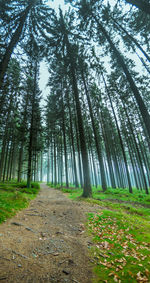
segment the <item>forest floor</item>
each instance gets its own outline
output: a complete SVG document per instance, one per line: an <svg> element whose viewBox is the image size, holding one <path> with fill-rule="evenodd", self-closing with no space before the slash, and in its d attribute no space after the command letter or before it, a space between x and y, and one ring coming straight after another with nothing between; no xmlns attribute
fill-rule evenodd
<svg viewBox="0 0 150 283"><path fill-rule="evenodd" d="M87 232L85 232L86 213L96 213L100 207L99 205L80 202L75 202L69 199L61 192L50 188L44 184L41 184L41 189L36 199L32 200L29 207L17 213L18 214L0 225L0 282L10 282L14 283L19 282L60 282L90 283L92 279L92 264L88 248L92 244L90 237Z"/></svg>
<svg viewBox="0 0 150 283"><path fill-rule="evenodd" d="M110 283L114 282L123 283L139 283L150 282L150 217L150 197L140 192L129 195L126 190L114 190L108 189L105 194L101 191L93 189L93 198L85 199L81 198L82 190L73 188L51 188L44 184L41 184L41 189L35 199L34 198L38 190L37 183L28 193L23 184L11 183L9 184L1 184L0 205L0 222L4 221L0 226L0 282L25 283L52 282L65 283L63 282L88 283ZM14 216L17 210L23 208ZM29 204L28 208L25 207Z"/></svg>

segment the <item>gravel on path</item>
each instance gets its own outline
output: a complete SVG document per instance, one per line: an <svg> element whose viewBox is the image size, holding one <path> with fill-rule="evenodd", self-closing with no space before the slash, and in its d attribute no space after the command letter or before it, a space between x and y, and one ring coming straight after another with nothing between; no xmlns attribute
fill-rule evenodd
<svg viewBox="0 0 150 283"><path fill-rule="evenodd" d="M17 215L0 225L0 282L24 283L53 282L63 283L64 282L69 283L73 282L78 283L90 283L92 279L92 263L89 254L88 248L91 243L91 239L85 231L84 225L86 221L86 213L97 211L99 206L81 202L73 201L67 198L65 194L57 190L49 188L46 184L41 184L41 190L37 197L31 202L29 207L17 213Z"/></svg>

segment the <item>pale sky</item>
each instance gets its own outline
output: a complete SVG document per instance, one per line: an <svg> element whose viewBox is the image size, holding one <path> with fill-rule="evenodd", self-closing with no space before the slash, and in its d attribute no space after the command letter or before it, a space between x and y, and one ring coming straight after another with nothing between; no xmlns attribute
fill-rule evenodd
<svg viewBox="0 0 150 283"><path fill-rule="evenodd" d="M46 86L46 85L48 81L49 75L47 67L45 62L42 62L40 68L40 77L39 86L42 91L43 96L43 100L44 100L49 92L49 88L47 87ZM64 9L64 11L68 9L69 5L70 4L64 5L64 1L62 0L54 0L53 2L50 0L46 3L49 3L50 7L56 10L57 13L59 7L60 5L63 11ZM41 103L44 104L44 101Z"/></svg>

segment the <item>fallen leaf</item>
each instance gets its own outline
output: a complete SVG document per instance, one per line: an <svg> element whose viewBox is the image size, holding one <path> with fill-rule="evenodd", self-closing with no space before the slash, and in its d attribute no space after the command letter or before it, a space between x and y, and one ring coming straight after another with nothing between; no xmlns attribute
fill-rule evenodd
<svg viewBox="0 0 150 283"><path fill-rule="evenodd" d="M117 275L115 275L113 279L114 279L115 282L118 282L119 281Z"/></svg>
<svg viewBox="0 0 150 283"><path fill-rule="evenodd" d="M110 244L106 241L102 243L104 244L103 245L105 249L108 249L109 245Z"/></svg>
<svg viewBox="0 0 150 283"><path fill-rule="evenodd" d="M112 272L108 274L109 277L114 276L114 272L113 274Z"/></svg>
<svg viewBox="0 0 150 283"><path fill-rule="evenodd" d="M117 265L118 268L122 270L124 268L120 265Z"/></svg>
<svg viewBox="0 0 150 283"><path fill-rule="evenodd" d="M147 277L143 275L144 274L139 271L137 274L137 278L136 276L137 281L142 283L147 282L148 282L148 278Z"/></svg>
<svg viewBox="0 0 150 283"><path fill-rule="evenodd" d="M140 259L145 260L146 257L147 259L147 256L144 256Z"/></svg>
<svg viewBox="0 0 150 283"><path fill-rule="evenodd" d="M150 272L148 269L145 269L145 272L146 276L149 276Z"/></svg>

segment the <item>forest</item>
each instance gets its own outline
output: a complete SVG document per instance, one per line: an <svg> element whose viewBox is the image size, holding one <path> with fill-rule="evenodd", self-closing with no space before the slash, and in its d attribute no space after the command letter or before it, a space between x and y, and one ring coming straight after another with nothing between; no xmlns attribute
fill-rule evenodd
<svg viewBox="0 0 150 283"><path fill-rule="evenodd" d="M43 1L1 1L0 22L1 26L0 81L0 93L1 105L0 120L1 124L0 147L1 152L0 177L1 181L16 179L20 182L22 178L27 180L27 187L30 188L31 180L43 181L43 174L47 174L47 181L55 185L60 184L69 188L69 184L83 188L83 196L87 197L92 195L92 186L101 186L104 192L108 187L115 188L128 188L131 194L134 188L148 192L150 181L149 174L150 170L149 145L150 129L149 102L149 64L150 58L148 53L149 47L149 10L138 6L139 1L134 1L138 8L134 10L134 5L126 5L128 1L94 1L70 1L72 5L64 15L60 7L58 13ZM42 95L39 86L39 69L41 60L46 60L48 68L50 93L46 96L45 106L41 106Z"/></svg>
<svg viewBox="0 0 150 283"><path fill-rule="evenodd" d="M0 207L4 201L4 191L7 192L6 199L10 197L9 193L15 192L16 198L21 193L28 194L30 199L39 192L40 183L46 182L50 188L58 189L69 194L72 199L81 196L87 201L93 199L97 202L109 198L115 199L124 196L119 201L142 202L146 212L137 212L146 217L149 206L150 170L150 92L149 88L150 72L150 0L69 0L61 1L58 9L53 8L57 1L39 0L0 0L0 199ZM12 199L8 201L8 211L4 213L5 207L0 208L0 222L5 221L9 214L14 215L9 206L14 205L14 211L27 206L27 201L24 196L22 203L13 204ZM138 272L137 281L121 281L115 276L114 282L148 282L146 275ZM46 67L48 76L47 89L39 83L45 75L42 71L42 63ZM97 230L93 219L101 219L100 214L97 218L89 218L91 228ZM134 210L129 203L124 210ZM94 282L110 282L106 280Z"/></svg>

